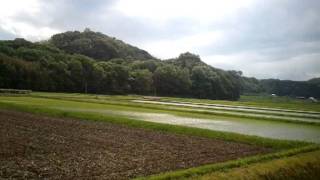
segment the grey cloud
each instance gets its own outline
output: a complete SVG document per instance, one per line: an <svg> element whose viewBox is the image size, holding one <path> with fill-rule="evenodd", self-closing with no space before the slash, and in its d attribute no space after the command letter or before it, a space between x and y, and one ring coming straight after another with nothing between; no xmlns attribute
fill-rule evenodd
<svg viewBox="0 0 320 180"><path fill-rule="evenodd" d="M186 19L174 19L162 26L156 26L156 24L145 19L139 19L127 16L112 9L113 5L117 1L113 0L104 1L100 0L88 1L90 0L70 1L57 0L53 1L48 1L41 6L44 10L40 13L43 18L36 18L27 16L24 14L19 14L15 19L22 21L26 21L35 25L36 26L48 26L52 28L59 29L63 31L68 30L82 30L87 27L97 31L100 31L107 34L132 43L139 43L150 41L154 41L162 39L173 39L191 34L193 31L191 28L193 23ZM46 18L46 21L41 20Z"/></svg>
<svg viewBox="0 0 320 180"><path fill-rule="evenodd" d="M226 56L231 55L235 56L242 53L252 54L256 54L264 58L247 57L254 59L249 59L230 65L230 63L226 66L222 65L222 67L233 68L239 68L248 74L260 78L266 78L270 77L284 79L304 80L316 76L320 76L320 57L318 53L320 53L320 1L314 0L307 1L293 0L273 0L269 1L260 1L252 8L243 11L231 21L220 24L220 27L226 35L220 42L212 44L202 49L201 53L207 56L214 55L222 55ZM213 59L208 59L208 63L216 61ZM212 27L219 28L216 24Z"/></svg>
<svg viewBox="0 0 320 180"><path fill-rule="evenodd" d="M251 75L260 74L261 78L272 78L287 79L302 80L306 80L310 79L314 77L320 77L319 66L320 68L320 63L319 59L320 57L320 53L316 53L318 54L312 54L297 56L293 58L285 60L282 61L278 63L268 62L253 64L248 66L251 72L250 73Z"/></svg>
<svg viewBox="0 0 320 180"><path fill-rule="evenodd" d="M212 24L204 25L189 19L179 18L172 17L170 20L160 26L148 19L131 17L116 11L112 8L116 1L112 0L103 1L101 0L72 0L68 1L60 0L55 0L51 1L42 1L40 14L36 17L21 13L17 14L14 19L20 22L26 22L36 27L48 27L62 31L71 30L83 30L86 26L93 29L118 38L137 46L150 42L155 42L163 40L171 41L206 31L221 31L223 36L219 41L193 50L203 56L203 60L210 64L214 64L215 59L204 58L217 55L237 57L237 54L247 54L245 57L241 56L241 60L235 61L231 64L227 63L219 66L223 68L242 70L245 74L255 76L259 78L265 78L268 74L272 77L277 77L283 79L304 79L308 78L312 75L319 75L320 71L319 65L320 39L320 1L316 0L300 1L302 0L279 0L257 1L254 6L247 9L243 9L233 16L221 20ZM15 36L0 29L0 39L11 39ZM300 70L290 71L290 66L300 68ZM263 66L267 73L256 71Z"/></svg>
<svg viewBox="0 0 320 180"><path fill-rule="evenodd" d="M221 42L213 44L202 50L206 54L215 53L224 54L235 53L243 51L257 51L266 49L287 48L298 43L320 41L320 13L318 9L320 6L320 1L315 0L311 0L307 3L297 0L283 1L285 0L275 1L269 0L271 1L261 1L253 8L244 11L233 19L230 24L227 22L221 25L226 35L224 39Z"/></svg>

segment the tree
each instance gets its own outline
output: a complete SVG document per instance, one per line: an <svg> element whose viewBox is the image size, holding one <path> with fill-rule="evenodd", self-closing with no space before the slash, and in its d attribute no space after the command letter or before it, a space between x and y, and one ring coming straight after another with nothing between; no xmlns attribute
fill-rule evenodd
<svg viewBox="0 0 320 180"><path fill-rule="evenodd" d="M195 97L217 99L237 99L239 96L239 89L241 80L241 73L236 71L227 72L219 69L214 68L202 62L199 56L188 52L181 54L178 58L162 61L154 58L145 51L103 34L86 29L84 32L75 31L58 34L53 36L50 40L35 43L29 42L23 39L17 39L13 41L0 41L0 88L16 88L46 91L80 92L113 94L125 94L129 93L144 94L149 94L154 91L160 95L177 96L187 97L191 96ZM307 85L308 91L316 92L318 88L312 88L317 85ZM301 85L292 92L296 94L302 91Z"/></svg>
<svg viewBox="0 0 320 180"><path fill-rule="evenodd" d="M152 91L153 87L153 83L152 74L149 70L145 69L141 70L137 69L139 70L135 70L130 73L130 83L131 91L138 94L148 94Z"/></svg>
<svg viewBox="0 0 320 180"><path fill-rule="evenodd" d="M165 95L184 95L188 94L191 84L190 77L189 73L187 69L182 69L175 66L169 64L165 64L165 65L158 67L154 73L154 85L158 94Z"/></svg>
<svg viewBox="0 0 320 180"><path fill-rule="evenodd" d="M217 97L217 93L216 84L215 86L218 77L217 74L218 73L213 72L209 67L205 66L197 66L192 69L191 77L192 85L192 92L195 97L200 98L205 98L216 99Z"/></svg>
<svg viewBox="0 0 320 180"><path fill-rule="evenodd" d="M104 71L104 75L102 81L99 83L102 83L104 91L107 92L115 94L124 94L128 92L130 88L129 85L129 71L127 67L109 62L100 62L99 65L100 66L102 67Z"/></svg>
<svg viewBox="0 0 320 180"><path fill-rule="evenodd" d="M85 55L92 58L100 60L107 61L113 58L134 59L138 59L142 60L153 59L153 57L147 52L138 48L125 43L121 41L98 32L94 32L87 28L83 32L75 31L70 31L63 33L53 35L49 41L49 43L67 52L72 54L76 53Z"/></svg>

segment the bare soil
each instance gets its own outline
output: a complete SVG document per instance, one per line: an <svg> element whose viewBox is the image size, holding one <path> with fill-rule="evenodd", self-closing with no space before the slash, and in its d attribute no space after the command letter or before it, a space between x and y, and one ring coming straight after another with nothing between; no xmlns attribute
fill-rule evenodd
<svg viewBox="0 0 320 180"><path fill-rule="evenodd" d="M266 153L272 150L245 144L212 139L167 133L160 132L111 124L104 122L89 121L73 119L59 118L55 118L19 112L0 110L0 179L4 178L25 179L127 179L140 176L145 176L167 171L188 168L211 163L215 163L261 153Z"/></svg>

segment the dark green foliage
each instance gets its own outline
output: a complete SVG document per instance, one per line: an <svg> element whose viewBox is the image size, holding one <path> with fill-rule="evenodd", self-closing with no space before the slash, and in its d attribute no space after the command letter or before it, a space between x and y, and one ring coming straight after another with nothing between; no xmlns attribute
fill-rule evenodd
<svg viewBox="0 0 320 180"><path fill-rule="evenodd" d="M132 92L136 93L137 94L148 94L152 92L153 88L153 74L147 69L141 69L143 70L138 69L131 72L130 75L131 78L129 79Z"/></svg>
<svg viewBox="0 0 320 180"><path fill-rule="evenodd" d="M242 71L229 71L240 84L240 90L241 94L275 94L278 96L288 96L296 98L307 98L311 97L320 98L320 78L314 78L307 81L293 81L289 80L269 79L265 79L259 80L255 78L242 76Z"/></svg>
<svg viewBox="0 0 320 180"><path fill-rule="evenodd" d="M70 31L52 36L49 42L61 49L69 53L73 53L82 54L90 57L95 59L104 60L109 60L113 58L138 59L144 60L153 58L149 53L136 47L132 46L114 38L108 36L101 33L97 33L87 29L83 32L76 31L72 32Z"/></svg>
<svg viewBox="0 0 320 180"><path fill-rule="evenodd" d="M55 35L48 41L44 41L35 43L29 42L23 39L16 39L12 41L0 41L0 88L29 89L37 91L78 92L109 94L129 94L127 93L191 97L215 99L224 99L235 100L239 98L240 90L239 77L230 72L214 68L202 62L199 56L188 52L181 54L178 58L162 61L154 58L146 52L123 42L99 33L93 32L88 29L83 32L68 32Z"/></svg>
<svg viewBox="0 0 320 180"><path fill-rule="evenodd" d="M25 90L11 89L0 89L0 93L9 94L29 94L33 91L29 90Z"/></svg>
<svg viewBox="0 0 320 180"><path fill-rule="evenodd" d="M312 84L314 84L320 86L320 78L313 78L308 81L308 82Z"/></svg>
<svg viewBox="0 0 320 180"><path fill-rule="evenodd" d="M175 64L173 65L181 66L181 67L189 69L191 71L194 66L200 65L204 65L206 64L202 62L199 56L188 52L184 53L181 53L179 57L175 59L169 60L169 62Z"/></svg>
<svg viewBox="0 0 320 180"><path fill-rule="evenodd" d="M193 81L192 87L192 91L194 96L199 96L196 98L215 97L217 96L217 88L215 88L215 86L217 83L217 73L212 71L209 67L205 66L195 66L192 70L191 75L192 83Z"/></svg>
<svg viewBox="0 0 320 180"><path fill-rule="evenodd" d="M269 79L261 80L261 84L267 93L271 93L276 94L280 96L304 97L306 98L311 97L320 98L320 83L318 83L316 77L315 79L308 81L291 81L287 80Z"/></svg>
<svg viewBox="0 0 320 180"><path fill-rule="evenodd" d="M272 79L268 79L258 80L254 78L250 78L242 76L241 76L239 80L241 87L241 93L244 94L275 94L279 96L288 96L296 98L306 98L306 99L310 97L320 98L320 78L315 78L311 79L308 81L296 81L286 80Z"/></svg>
<svg viewBox="0 0 320 180"><path fill-rule="evenodd" d="M264 91L264 87L263 89L262 85L259 80L253 77L246 77L242 76L239 80L241 87L241 93L244 94L256 94Z"/></svg>
<svg viewBox="0 0 320 180"><path fill-rule="evenodd" d="M147 69L151 72L153 73L157 68L159 65L160 67L161 62L157 60L149 60L147 61L135 61L131 63L131 68L134 69Z"/></svg>
<svg viewBox="0 0 320 180"><path fill-rule="evenodd" d="M167 60L166 62L173 65L184 69L189 72L185 74L189 74L191 83L190 90L188 90L190 96L198 98L218 99L222 99L237 100L240 96L240 86L238 82L237 77L234 77L232 73L218 69L212 67L202 62L199 56L188 52L181 54L178 58L174 59Z"/></svg>
<svg viewBox="0 0 320 180"><path fill-rule="evenodd" d="M162 95L167 95L171 96L178 95L188 95L191 85L190 77L188 69L183 69L173 65L169 64L165 64L165 65L158 67L154 73L154 84L157 91L157 94Z"/></svg>

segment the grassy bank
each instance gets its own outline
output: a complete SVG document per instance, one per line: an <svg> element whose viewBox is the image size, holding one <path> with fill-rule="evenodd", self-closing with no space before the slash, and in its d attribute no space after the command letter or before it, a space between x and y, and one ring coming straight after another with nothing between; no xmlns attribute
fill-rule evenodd
<svg viewBox="0 0 320 180"><path fill-rule="evenodd" d="M320 125L320 119L319 122L315 121L302 121L291 119L284 119L285 115L278 114L277 117L268 117L268 115L274 115L269 113L258 113L262 116L251 116L250 112L241 114L233 114L226 110L225 111L221 110L217 110L205 108L200 108L202 109L197 108L181 106L179 107L172 105L151 104L145 103L136 103L129 101L132 100L141 99L141 96L118 96L98 95L100 96L95 95L75 94L60 94L36 93L31 96L34 97L40 97L53 99L70 100L80 102L89 102L102 104L113 105L119 105L129 107L139 108L143 108L148 111L150 109L164 111L172 113L179 115L186 113L190 113L191 117L207 115L218 117L222 119L226 117L241 118L258 120L270 120L286 122L291 123L312 124L316 125ZM237 112L236 109L232 111ZM180 100L185 100L184 98Z"/></svg>
<svg viewBox="0 0 320 180"><path fill-rule="evenodd" d="M216 100L201 99L187 98L165 97L159 97L159 100L180 101L199 103L203 103L220 104L224 105L245 106L254 106L266 108L275 108L295 110L308 111L313 111L320 112L320 103L314 103L307 100L303 100L286 97L282 97L260 96L248 96L242 95L238 101ZM111 95L98 95L94 94L66 93L55 93L37 92L33 92L30 94L34 96L53 97L73 97L84 98L88 99L89 98L93 98L113 100L125 100L140 99L144 96L134 95L117 96Z"/></svg>
<svg viewBox="0 0 320 180"><path fill-rule="evenodd" d="M211 177L219 179L218 175L213 173L219 173L223 175L227 178L232 176L224 173L224 172L229 170L232 172L234 168L241 168L245 169L249 165L253 165L253 166L266 163L271 163L270 167L273 167L274 162L271 161L275 159L280 159L284 158L293 157L302 153L314 152L315 151L319 153L319 146L312 145L298 148L291 149L286 151L264 155L260 155L227 162L208 165L177 171L164 173L147 177L136 178L142 180L146 179L151 180L175 179L196 179L205 178L210 179ZM253 175L247 178L244 176L238 176L239 179L256 179ZM307 162L302 162L303 166L307 166ZM248 169L249 173L252 170L254 174L254 170ZM273 174L274 177L277 177L277 174ZM299 171L303 171L303 169L299 169ZM280 168L281 166L275 163ZM307 156L310 158L312 156ZM316 163L319 165L319 162ZM272 171L272 169L269 170Z"/></svg>
<svg viewBox="0 0 320 180"><path fill-rule="evenodd" d="M316 151L308 152L299 154L291 157L286 157L279 159L274 160L263 163L253 164L237 168L226 170L223 172L210 173L203 176L199 176L192 179L213 180L237 180L241 179L270 180L288 180L286 179L295 180L318 180L320 176L320 151L318 150Z"/></svg>
<svg viewBox="0 0 320 180"><path fill-rule="evenodd" d="M197 103L202 103L221 104L225 105L244 106L262 107L267 108L274 108L287 109L294 110L309 111L313 111L320 112L320 103L314 103L307 100L301 100L288 97L281 97L261 96L241 96L241 98L237 101L214 100L201 99L185 98L164 97L160 98L163 100L178 101L183 101Z"/></svg>

